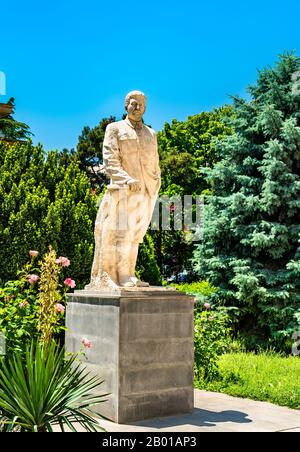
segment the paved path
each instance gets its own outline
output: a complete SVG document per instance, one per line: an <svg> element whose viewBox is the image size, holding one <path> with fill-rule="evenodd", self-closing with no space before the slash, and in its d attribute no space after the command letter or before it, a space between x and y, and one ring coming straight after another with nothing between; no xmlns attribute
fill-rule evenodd
<svg viewBox="0 0 300 452"><path fill-rule="evenodd" d="M287 432L300 432L300 411L274 405L268 403L232 397L224 394L195 390L195 406L194 411L190 414L169 417L146 421L137 422L127 425L115 424L111 422L101 420L99 424L109 432L278 432L282 431Z"/></svg>

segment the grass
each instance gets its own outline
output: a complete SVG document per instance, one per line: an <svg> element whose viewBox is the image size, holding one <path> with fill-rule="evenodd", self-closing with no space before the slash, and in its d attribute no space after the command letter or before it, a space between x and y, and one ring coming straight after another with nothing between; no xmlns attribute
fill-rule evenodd
<svg viewBox="0 0 300 452"><path fill-rule="evenodd" d="M212 391L225 393L229 395L257 400L270 402L278 405L285 406L296 409L300 409L300 357L285 357L270 353L263 353L256 355L252 353L232 353L221 356L219 362L220 378L212 382L203 382L196 385L198 388Z"/></svg>

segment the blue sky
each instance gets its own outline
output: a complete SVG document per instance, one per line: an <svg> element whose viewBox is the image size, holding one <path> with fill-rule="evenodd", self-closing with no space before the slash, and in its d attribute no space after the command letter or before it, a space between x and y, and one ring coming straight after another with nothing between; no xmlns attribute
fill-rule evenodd
<svg viewBox="0 0 300 452"><path fill-rule="evenodd" d="M244 2L234 0L220 1L187 0L183 1L155 0L148 2L85 0L54 0L50 2L14 0L0 5L0 71L5 72L7 80L6 97L0 96L0 102L11 96L16 97L17 109L16 118L28 123L35 135L34 142L42 142L46 149L74 147L84 125L94 126L103 117L111 115L121 116L123 112L123 100L126 93L133 89L143 90L148 96L148 109L144 119L157 130L162 129L164 123L175 118L183 120L188 116L228 102L230 94L245 95L245 87L256 80L257 69L274 63L278 54L286 50L296 50L299 54L300 36L299 30L300 10L300 0L285 1L255 0Z"/></svg>

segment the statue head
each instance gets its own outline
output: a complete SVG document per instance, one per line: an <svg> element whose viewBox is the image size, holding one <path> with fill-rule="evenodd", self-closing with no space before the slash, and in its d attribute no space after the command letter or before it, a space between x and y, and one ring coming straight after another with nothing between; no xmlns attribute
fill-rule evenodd
<svg viewBox="0 0 300 452"><path fill-rule="evenodd" d="M129 119L133 121L137 122L141 121L144 113L145 113L146 109L146 98L145 94L140 91L133 91L129 93L128 93L125 99L125 108L128 114Z"/></svg>

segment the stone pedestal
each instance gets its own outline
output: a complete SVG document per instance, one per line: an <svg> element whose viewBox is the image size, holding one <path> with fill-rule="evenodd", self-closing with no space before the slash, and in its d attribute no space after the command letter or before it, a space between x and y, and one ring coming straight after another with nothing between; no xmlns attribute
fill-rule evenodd
<svg viewBox="0 0 300 452"><path fill-rule="evenodd" d="M194 357L193 328L194 298L167 288L122 289L115 293L109 293L78 291L70 295L67 307L67 321L66 346L67 352L79 352L83 336L92 341L92 347L86 351L85 361L88 369L105 381L98 389L98 393L110 393L108 401L95 407L95 411L118 423L124 423L157 417L190 412L193 408L193 371Z"/></svg>

